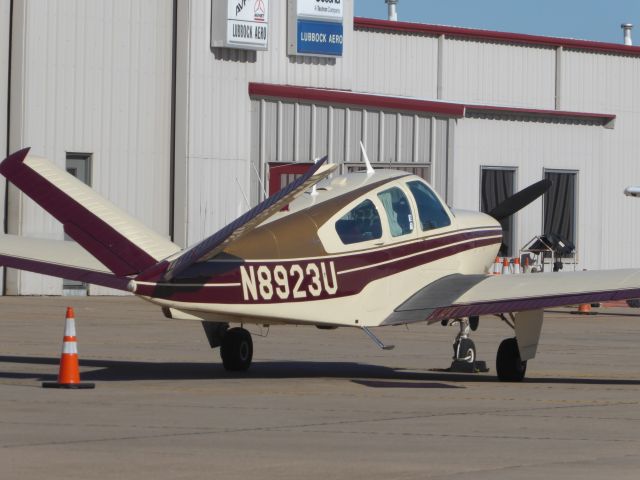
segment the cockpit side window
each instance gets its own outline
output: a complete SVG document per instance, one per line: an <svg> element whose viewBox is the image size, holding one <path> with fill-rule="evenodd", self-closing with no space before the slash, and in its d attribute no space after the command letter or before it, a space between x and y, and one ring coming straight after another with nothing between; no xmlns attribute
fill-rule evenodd
<svg viewBox="0 0 640 480"><path fill-rule="evenodd" d="M444 208L436 196L429 187L420 181L410 181L407 184L415 199L418 209L419 217L422 229L424 231L440 228L450 225L451 221Z"/></svg>
<svg viewBox="0 0 640 480"><path fill-rule="evenodd" d="M395 187L379 193L378 196L384 207L388 217L391 235L395 237L407 234L412 232L414 227L414 221L412 211L406 196L400 188Z"/></svg>
<svg viewBox="0 0 640 480"><path fill-rule="evenodd" d="M375 206L371 200L365 200L338 220L335 225L336 231L341 240L345 244L351 244L382 238L382 228L379 214Z"/></svg>

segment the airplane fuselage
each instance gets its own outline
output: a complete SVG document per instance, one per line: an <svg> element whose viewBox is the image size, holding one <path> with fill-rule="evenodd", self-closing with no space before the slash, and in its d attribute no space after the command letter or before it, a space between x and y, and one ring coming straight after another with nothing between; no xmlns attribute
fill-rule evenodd
<svg viewBox="0 0 640 480"><path fill-rule="evenodd" d="M426 224L425 213L418 210L418 202L409 185L415 190L417 181L427 185L416 176L395 172L380 180L379 175L352 174L341 184L341 177L320 187L316 198L308 196L274 219L248 234L235 245L214 259L194 265L177 278L163 282L162 270L139 276L135 281L135 293L154 303L173 310L172 315L184 318L251 323L307 323L340 326L377 326L389 315L389 305L398 305L409 297L418 287L452 274L486 273L500 246L502 233L499 223L489 216L476 212L452 211L431 191L442 209L439 228L421 228ZM357 233L355 237L340 231L340 223L362 204L376 210L381 228L371 227L371 219L364 220L373 233ZM391 202L384 196L391 191L403 201L409 202L402 214L409 219L402 231L392 231L400 215L393 212ZM330 190L332 184L340 186Z"/></svg>

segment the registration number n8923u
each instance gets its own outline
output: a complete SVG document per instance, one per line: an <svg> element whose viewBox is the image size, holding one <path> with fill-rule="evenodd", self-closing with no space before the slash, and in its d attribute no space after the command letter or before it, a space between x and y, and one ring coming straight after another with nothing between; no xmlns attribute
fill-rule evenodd
<svg viewBox="0 0 640 480"><path fill-rule="evenodd" d="M256 266L252 265L240 267L243 296L245 301L274 300L295 300L335 295L338 289L337 277L334 262L329 260L328 262L312 262L304 264L295 264L285 265L277 264Z"/></svg>

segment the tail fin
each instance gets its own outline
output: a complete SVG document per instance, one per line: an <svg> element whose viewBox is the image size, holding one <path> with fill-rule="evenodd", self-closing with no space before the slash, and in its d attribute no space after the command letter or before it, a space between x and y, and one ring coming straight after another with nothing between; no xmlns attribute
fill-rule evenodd
<svg viewBox="0 0 640 480"><path fill-rule="evenodd" d="M0 165L0 172L10 181L63 224L65 233L75 240L117 276L123 276L138 273L180 250L180 247L158 234L99 195L85 184L44 158L28 155L29 147L10 155Z"/></svg>

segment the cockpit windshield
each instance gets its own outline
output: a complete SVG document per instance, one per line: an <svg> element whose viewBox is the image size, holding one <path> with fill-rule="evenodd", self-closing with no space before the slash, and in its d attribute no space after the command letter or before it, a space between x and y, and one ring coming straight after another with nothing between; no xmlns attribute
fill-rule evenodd
<svg viewBox="0 0 640 480"><path fill-rule="evenodd" d="M418 212L422 230L425 231L445 227L451 224L451 221L440 201L427 185L420 181L415 181L406 182L415 199L418 208Z"/></svg>

